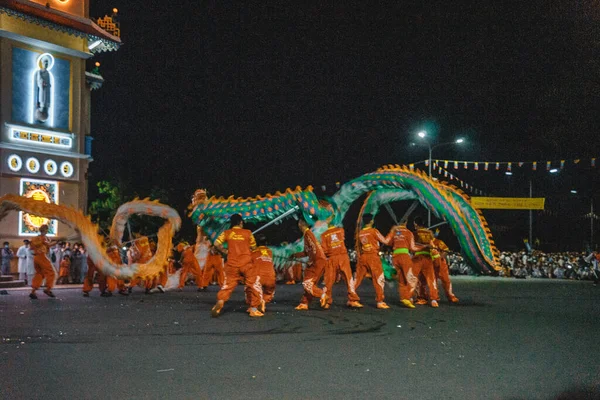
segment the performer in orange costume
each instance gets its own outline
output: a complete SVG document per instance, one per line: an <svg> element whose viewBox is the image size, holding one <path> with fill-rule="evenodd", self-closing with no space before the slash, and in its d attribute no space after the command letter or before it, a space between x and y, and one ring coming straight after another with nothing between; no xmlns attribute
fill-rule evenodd
<svg viewBox="0 0 600 400"><path fill-rule="evenodd" d="M297 282L301 282L303 278L302 279L303 273L303 266L301 262L297 262L289 269L291 269L290 274L293 283L289 283L291 284L295 284Z"/></svg>
<svg viewBox="0 0 600 400"><path fill-rule="evenodd" d="M167 259L167 263L165 264L165 268L160 274L158 279L159 281L160 286L162 290L160 291L164 291L164 289L162 289L166 286L168 279L169 275L175 274L176 272L175 264L176 264L175 260L172 256Z"/></svg>
<svg viewBox="0 0 600 400"><path fill-rule="evenodd" d="M150 247L150 243L147 236L140 236L139 238L135 239L133 243L128 252L128 264L131 265L134 263L145 263L149 261L152 257L152 252ZM129 281L129 292L142 281L138 276ZM148 280L143 283L147 294L149 293L153 285L153 280Z"/></svg>
<svg viewBox="0 0 600 400"><path fill-rule="evenodd" d="M340 273L346 283L348 294L347 306L355 308L360 308L364 306L359 302L360 299L355 290L355 284L351 269L349 257L345 244L345 233L342 227L330 226L321 236L321 242L323 250L328 259L328 264L325 270L324 278L326 290L328 294L328 304L331 305L332 301L332 289L335 282L337 274Z"/></svg>
<svg viewBox="0 0 600 400"><path fill-rule="evenodd" d="M417 277L419 273L423 274L429 290L430 303L431 307L437 308L439 297L434 269L432 256L429 248L424 248L414 253L413 261L414 272ZM434 238L433 233L423 225L421 218L417 217L414 221L416 232L417 241L426 247L434 247L432 243Z"/></svg>
<svg viewBox="0 0 600 400"><path fill-rule="evenodd" d="M453 303L458 303L459 299L453 294L452 285L449 274L449 269L446 256L449 249L447 245L441 240L436 237L433 241L433 244L435 248L432 252L432 256L434 265L434 269L436 278L441 280L444 290L449 301Z"/></svg>
<svg viewBox="0 0 600 400"><path fill-rule="evenodd" d="M222 253L227 255L227 261L224 268L224 283L217 295L217 302L211 311L212 318L220 315L225 302L230 298L233 291L239 283L241 279L245 279L245 286L246 300L250 305L249 314L252 317L262 317L264 314L257 309L261 305L262 288L260 282L252 262L251 250L256 248L256 244L255 239L250 230L243 229L243 220L241 214L235 214L230 217L230 226L231 228L220 234L215 243L216 248ZM224 244L227 244L227 249L224 248Z"/></svg>
<svg viewBox="0 0 600 400"><path fill-rule="evenodd" d="M102 297L107 297L112 296L112 292L107 292L106 289L107 288L106 277L96 266L88 256L87 259L88 270L84 278L83 289L83 297L89 297L89 293L93 288L94 276L95 272L97 274L96 279L97 277L98 286Z"/></svg>
<svg viewBox="0 0 600 400"><path fill-rule="evenodd" d="M178 288L180 290L182 290L184 286L187 279L188 274L193 274L199 292L202 287L202 279L203 281L202 271L194 254L195 246L185 245L181 242L177 247L177 251L181 253L181 257L180 262L182 266L181 271L180 280Z"/></svg>
<svg viewBox="0 0 600 400"><path fill-rule="evenodd" d="M51 289L53 288L55 279L55 272L51 262L47 256L50 247L55 245L59 241L63 241L62 237L52 241L47 238L48 225L44 224L39 229L40 235L33 238L30 243L30 247L34 255L34 267L36 272L32 280L32 290L29 296L32 299L37 299L36 290L39 289L45 278L46 284L46 288L43 292L50 297L55 297Z"/></svg>
<svg viewBox="0 0 600 400"><path fill-rule="evenodd" d="M271 302L274 296L275 290L275 271L273 261L273 252L266 246L267 242L265 235L260 235L256 238L258 246L252 253L252 259L262 286L262 293L259 311L265 314L266 304Z"/></svg>
<svg viewBox="0 0 600 400"><path fill-rule="evenodd" d="M379 255L379 244L389 245L391 241L391 236L385 237L373 226L373 214L363 214L363 227L359 233L358 238L358 245L356 250L359 255L356 271L356 278L355 287L357 290L363 279L367 273L370 273L376 296L377 308L382 309L387 309L391 308L384 302L384 291L385 279L381 259Z"/></svg>
<svg viewBox="0 0 600 400"><path fill-rule="evenodd" d="M222 287L224 282L224 276L223 261L222 257L218 251L214 246L211 246L206 260L206 264L204 268L202 282L201 286L204 290L209 284L213 278L214 274L216 274L219 287Z"/></svg>
<svg viewBox="0 0 600 400"><path fill-rule="evenodd" d="M439 238L435 237L433 241L434 248L431 250L436 280L439 279L442 283L446 296L451 303L458 303L459 299L453 294L452 285L449 274L449 269L446 258L447 252L449 249L447 245ZM420 275L419 280L421 290L420 288L417 304L427 304L428 288L424 275Z"/></svg>
<svg viewBox="0 0 600 400"><path fill-rule="evenodd" d="M283 273L283 277L286 285L293 285L297 282L302 282L302 262L293 261L286 262ZM283 241L282 246L289 244Z"/></svg>
<svg viewBox="0 0 600 400"><path fill-rule="evenodd" d="M296 258L308 257L309 262L304 272L304 279L302 283L304 291L300 304L294 309L299 310L308 310L311 300L315 297L320 298L320 304L322 308L326 309L330 308L327 302L328 296L326 290L320 289L317 285L319 280L323 274L327 264L327 259L320 244L310 229L308 224L301 216L298 221L298 227L303 234L304 246L304 251L293 255Z"/></svg>
<svg viewBox="0 0 600 400"><path fill-rule="evenodd" d="M68 283L68 281L70 270L71 263L70 261L70 257L67 255L65 255L60 263L59 273L59 277L56 283L59 284L64 284Z"/></svg>
<svg viewBox="0 0 600 400"><path fill-rule="evenodd" d="M405 223L402 223L398 226L392 227L388 235L391 239L393 244L393 255L392 262L396 272L400 300L403 305L408 308L415 308L412 299L418 280L418 272L415 272L413 262L409 252L417 252L422 250L425 246L417 246L415 242L413 233L407 228Z"/></svg>
<svg viewBox="0 0 600 400"><path fill-rule="evenodd" d="M125 296L129 294L126 287L124 280L121 280L112 276L106 276L107 284L107 290L111 293L118 289L118 293ZM107 250L107 254L110 260L117 266L122 264L122 261L118 246L111 244Z"/></svg>

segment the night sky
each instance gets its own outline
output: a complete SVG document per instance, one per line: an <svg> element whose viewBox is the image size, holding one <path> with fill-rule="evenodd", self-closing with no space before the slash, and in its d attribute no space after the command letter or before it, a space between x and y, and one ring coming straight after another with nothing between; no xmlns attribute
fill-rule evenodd
<svg viewBox="0 0 600 400"><path fill-rule="evenodd" d="M534 195L557 197L547 205L556 210L576 201L579 208L551 221L550 227L589 212L590 189L597 187L599 170L588 168L590 158L598 156L597 137L600 119L600 4L596 1L552 2L400 2L391 8L380 5L328 5L297 2L271 2L267 5L223 5L218 2L152 2L137 0L92 0L90 15L97 18L118 7L123 45L118 52L97 55L106 84L93 94L92 134L95 138L90 175L90 191L97 180L120 178L145 195L153 185L168 190L170 203L182 213L196 187L206 187L212 195L253 196L300 185L333 186L388 163L406 164L427 158L427 148L410 146L419 130L427 129L439 144L464 136L468 145L436 148L434 158L482 161L584 160L581 166L570 166L557 177L548 178L543 164L537 174L522 170L508 179L503 172L455 171L457 176L489 193L501 196L527 196L529 179L533 181ZM529 214L490 212L490 225L507 226ZM526 224L513 224L510 237L520 236ZM568 188L579 185L577 200L568 197Z"/></svg>

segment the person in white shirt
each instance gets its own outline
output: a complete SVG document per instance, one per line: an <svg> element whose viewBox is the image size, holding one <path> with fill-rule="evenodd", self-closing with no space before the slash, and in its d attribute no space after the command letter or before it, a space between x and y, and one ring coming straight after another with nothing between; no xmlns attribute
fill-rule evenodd
<svg viewBox="0 0 600 400"><path fill-rule="evenodd" d="M34 270L33 265L33 257L32 253L30 249L30 243L27 239L23 241L24 244L17 249L19 279L25 281L25 283L33 277L27 274L29 270L28 265L30 262L31 266L30 270Z"/></svg>

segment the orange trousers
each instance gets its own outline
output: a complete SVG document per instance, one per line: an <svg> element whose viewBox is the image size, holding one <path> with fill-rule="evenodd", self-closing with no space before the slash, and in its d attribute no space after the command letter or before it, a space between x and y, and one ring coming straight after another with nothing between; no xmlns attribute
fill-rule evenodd
<svg viewBox="0 0 600 400"><path fill-rule="evenodd" d="M441 257L434 259L434 270L436 278L440 280L444 289L447 298L452 301L456 297L453 292L449 272L449 267L445 259Z"/></svg>
<svg viewBox="0 0 600 400"><path fill-rule="evenodd" d="M355 290L355 282L352 273L349 258L347 254L339 254L337 255L333 255L328 258L328 264L324 272L324 279L327 295L328 293L328 304L332 304L332 290L333 286L336 281L337 274L340 273L346 284L348 295L348 301L359 301L360 299Z"/></svg>
<svg viewBox="0 0 600 400"><path fill-rule="evenodd" d="M51 290L53 288L55 281L55 271L50 260L48 259L46 255L34 255L34 267L36 272L32 280L31 288L35 290L39 289L45 278L46 282L46 286L47 290Z"/></svg>
<svg viewBox="0 0 600 400"><path fill-rule="evenodd" d="M139 285L139 284L143 282L143 285L145 289L152 289L154 286L154 281L153 279L149 279L142 281L142 279L138 277L134 277L134 278L130 280L129 285L132 288Z"/></svg>
<svg viewBox="0 0 600 400"><path fill-rule="evenodd" d="M157 279L158 279L158 284L159 284L163 287L167 284L168 276L168 275L167 271L164 271L160 273Z"/></svg>
<svg viewBox="0 0 600 400"><path fill-rule="evenodd" d="M327 266L327 259L317 259L313 264L309 264L304 271L304 279L302 283L304 291L303 295L301 299L301 304L310 304L313 298L319 298L323 295L323 290L317 286L319 280L323 274L325 269Z"/></svg>
<svg viewBox="0 0 600 400"><path fill-rule="evenodd" d="M267 303L271 302L274 296L276 284L276 276L273 267L270 265L264 268L259 268L258 274L260 278L260 283L262 287L262 299Z"/></svg>
<svg viewBox="0 0 600 400"><path fill-rule="evenodd" d="M100 292L103 293L105 292L107 285L107 281L105 276L93 263L88 263L88 270L85 277L84 276L83 291L84 293L88 293L93 290L94 274L97 273L97 280Z"/></svg>
<svg viewBox="0 0 600 400"><path fill-rule="evenodd" d="M429 300L439 300L439 295L437 287L437 280L435 275L433 261L431 257L427 255L416 255L413 259L413 270L416 276L422 275L426 283L429 290Z"/></svg>
<svg viewBox="0 0 600 400"><path fill-rule="evenodd" d="M222 287L224 283L224 275L223 262L221 257L217 255L213 255L209 254L206 261L201 282L201 287L207 287L213 278L213 274L216 272L217 276L217 280L219 287Z"/></svg>
<svg viewBox="0 0 600 400"><path fill-rule="evenodd" d="M295 264L285 269L284 276L284 280L287 282L293 281L297 282L301 282L302 280L302 264L300 263L295 263Z"/></svg>
<svg viewBox="0 0 600 400"><path fill-rule="evenodd" d="M125 284L123 280L119 280L114 277L110 276L106 276L106 282L108 290L108 291L112 292L116 290L117 288L120 292L121 291L125 290Z"/></svg>
<svg viewBox="0 0 600 400"><path fill-rule="evenodd" d="M245 282L245 293L246 301L250 307L257 307L260 305L262 294L262 287L260 283L260 279L257 274L253 263L249 263L241 267L234 267L226 263L224 269L224 283L217 295L217 300L222 301L228 301L234 289L235 289L243 278Z"/></svg>
<svg viewBox="0 0 600 400"><path fill-rule="evenodd" d="M409 254L395 254L393 257L392 262L397 274L396 274L398 285L398 289L400 300L411 300L414 294L418 281L417 276L419 274L414 272L413 260L411 258Z"/></svg>
<svg viewBox="0 0 600 400"><path fill-rule="evenodd" d="M384 293L385 277L383 273L383 269L381 260L378 254L374 253L375 254L361 254L358 260L356 271L355 288L357 290L367 273L370 273L373 285L376 295L376 300L378 303L384 301Z"/></svg>
<svg viewBox="0 0 600 400"><path fill-rule="evenodd" d="M187 262L183 263L181 270L180 280L178 288L180 289L184 287L185 283L187 280L188 274L194 275L195 281L198 288L204 287L202 285L203 277L203 273L198 264L196 260L195 262Z"/></svg>

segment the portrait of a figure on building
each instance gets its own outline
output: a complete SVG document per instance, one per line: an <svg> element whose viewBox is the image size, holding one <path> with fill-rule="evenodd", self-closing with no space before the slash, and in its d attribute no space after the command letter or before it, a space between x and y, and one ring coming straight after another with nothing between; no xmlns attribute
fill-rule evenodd
<svg viewBox="0 0 600 400"><path fill-rule="evenodd" d="M38 60L38 68L35 72L34 77L34 122L39 123L45 123L49 118L53 101L51 94L52 94L53 78L51 70L55 61L51 55L46 53L40 56Z"/></svg>

